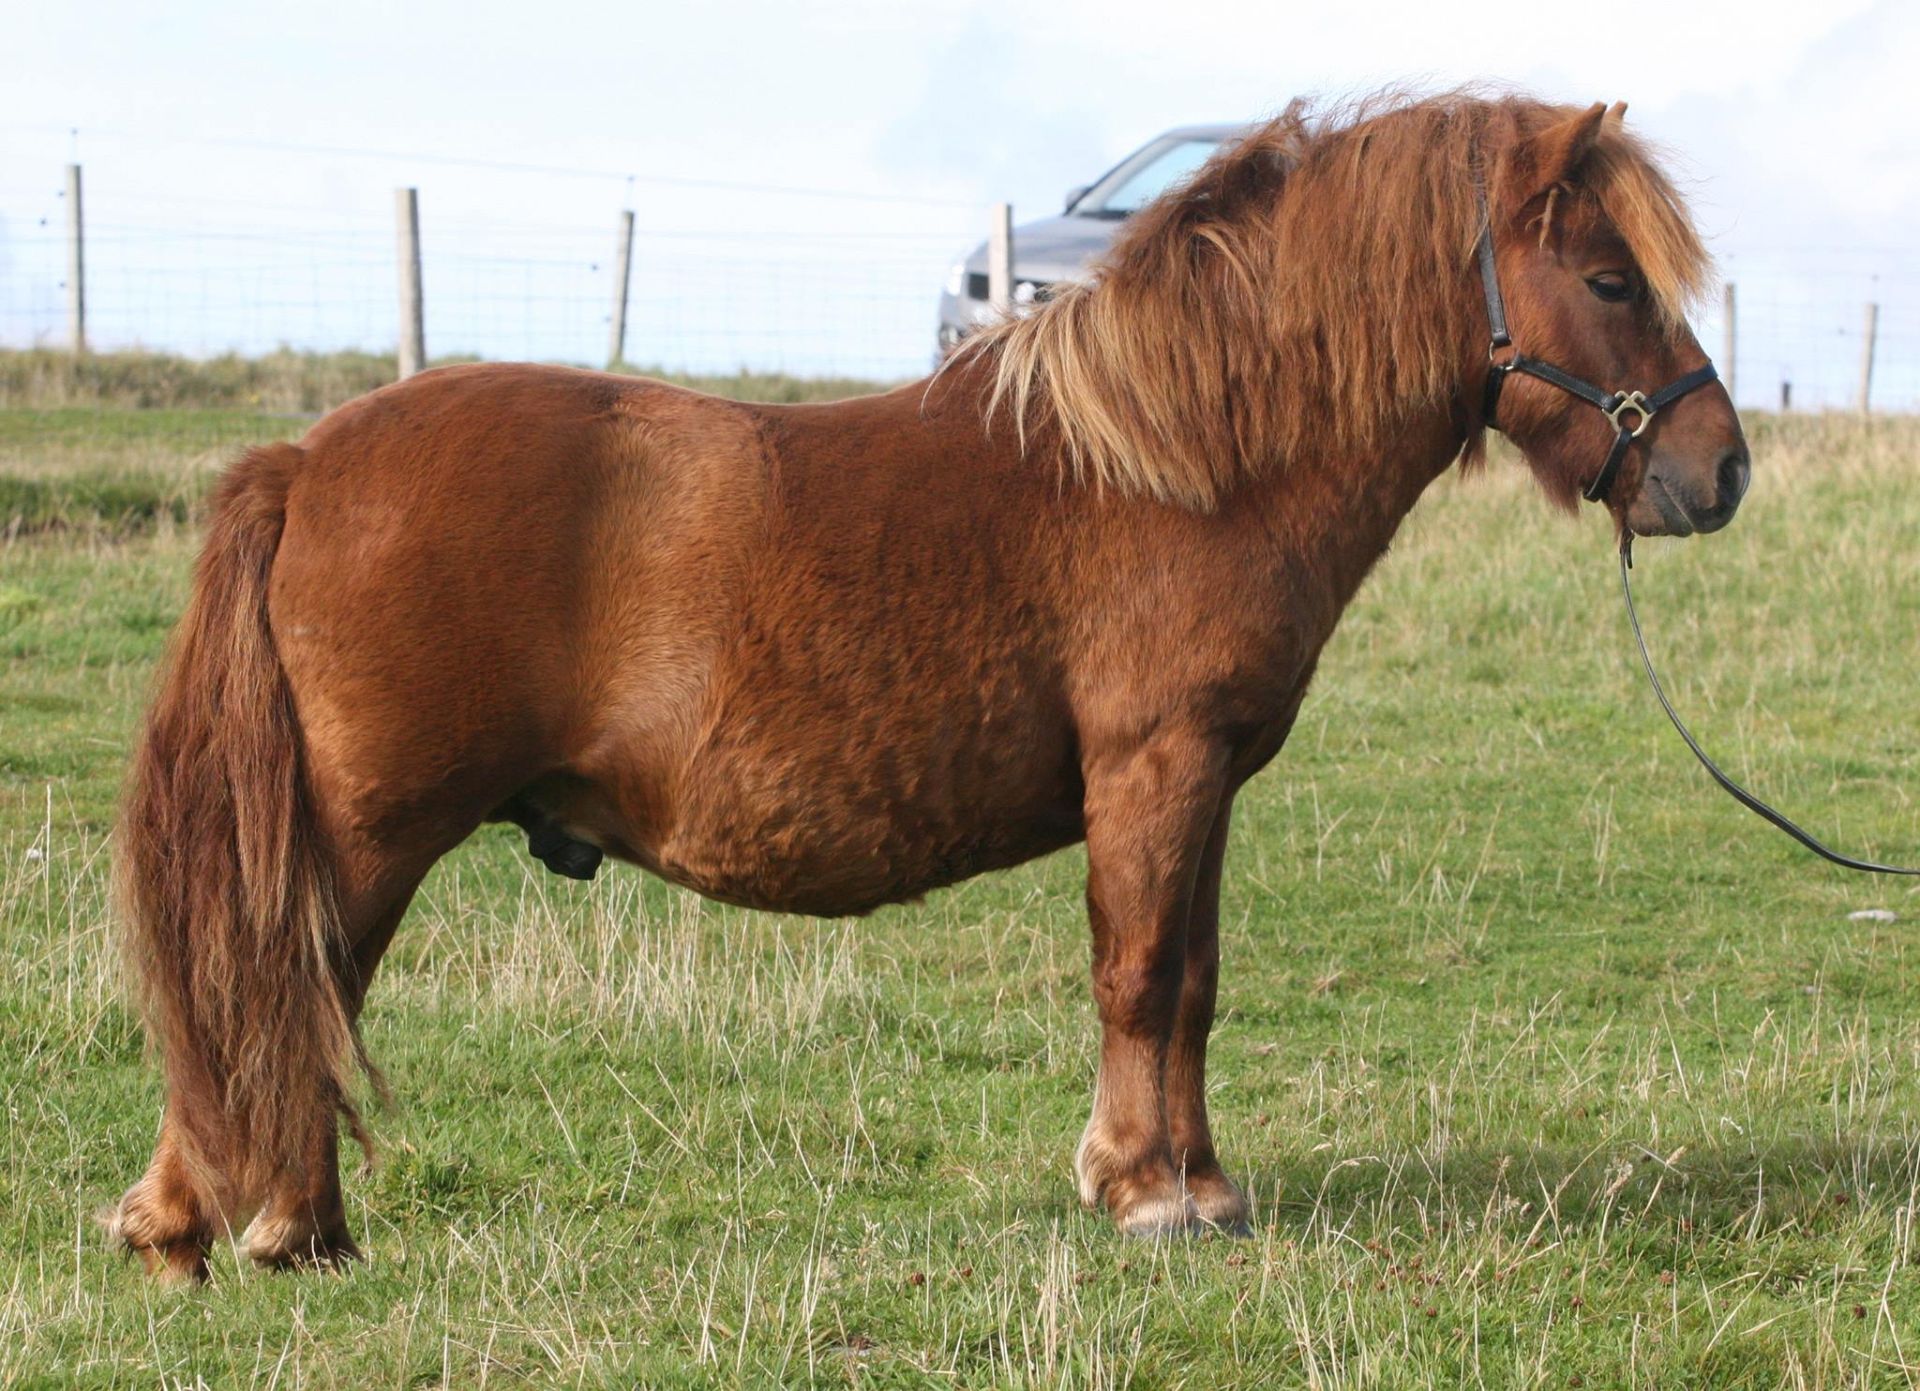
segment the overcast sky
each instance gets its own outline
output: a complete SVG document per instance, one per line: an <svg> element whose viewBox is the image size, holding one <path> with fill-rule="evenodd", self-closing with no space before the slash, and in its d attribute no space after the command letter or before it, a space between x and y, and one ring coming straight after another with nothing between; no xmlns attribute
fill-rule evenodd
<svg viewBox="0 0 1920 1391"><path fill-rule="evenodd" d="M1665 144L1742 302L1742 398L1763 401L1791 374L1800 400L1845 399L1855 375L1862 301L1881 300L1886 398L1920 399L1920 4L1900 2L1603 5L1115 3L984 5L959 0L703 5L344 3L294 8L201 2L14 6L0 55L0 343L59 334L60 166L76 156L86 167L95 339L195 350L392 343L392 188L418 185L427 246L430 350L592 359L605 351L607 267L616 212L633 206L639 226L631 358L667 364L912 373L925 356L943 268L980 235L986 204L1004 198L1032 217L1167 125L1267 115L1293 96L1494 79L1567 101L1628 100L1630 121Z"/></svg>

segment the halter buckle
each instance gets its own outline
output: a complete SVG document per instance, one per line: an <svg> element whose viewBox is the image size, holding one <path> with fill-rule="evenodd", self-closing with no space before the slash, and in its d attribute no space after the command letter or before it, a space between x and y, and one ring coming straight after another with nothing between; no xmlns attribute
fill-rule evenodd
<svg viewBox="0 0 1920 1391"><path fill-rule="evenodd" d="M1649 405L1646 397L1640 391L1616 392L1614 405L1610 408L1602 408L1616 430L1626 430L1620 419L1621 414L1631 409L1638 417L1636 425L1629 431L1630 437L1637 438L1644 431L1654 414L1654 408Z"/></svg>

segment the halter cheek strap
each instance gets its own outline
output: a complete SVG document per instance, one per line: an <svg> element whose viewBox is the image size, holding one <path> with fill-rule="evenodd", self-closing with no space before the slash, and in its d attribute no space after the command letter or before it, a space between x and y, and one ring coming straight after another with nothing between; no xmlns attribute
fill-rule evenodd
<svg viewBox="0 0 1920 1391"><path fill-rule="evenodd" d="M1649 395L1636 390L1607 391L1552 364L1519 351L1502 361L1494 355L1512 344L1494 258L1491 227L1482 198L1483 219L1476 249L1490 327L1489 366L1482 402L1482 419L1487 428L1499 430L1497 409L1507 376L1517 372L1541 379L1593 405L1605 414L1616 436L1599 472L1583 493L1587 501L1605 501L1631 445L1658 412L1699 387L1719 379L1711 361L1678 378Z"/></svg>

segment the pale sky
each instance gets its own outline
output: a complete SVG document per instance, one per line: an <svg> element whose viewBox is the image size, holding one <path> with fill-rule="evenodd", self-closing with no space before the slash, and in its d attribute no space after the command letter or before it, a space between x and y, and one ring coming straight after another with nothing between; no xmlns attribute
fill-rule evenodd
<svg viewBox="0 0 1920 1391"><path fill-rule="evenodd" d="M101 347L135 342L199 353L273 345L391 347L394 331L392 188L420 187L431 351L592 361L604 354L614 218L630 205L639 224L628 357L661 365L911 375L924 367L943 270L983 234L986 205L1006 198L1021 219L1056 212L1060 196L1169 125L1268 115L1294 96L1492 80L1568 101L1628 100L1629 121L1662 142L1740 299L1742 402L1768 403L1791 375L1797 404L1845 404L1856 379L1863 302L1883 304L1878 399L1911 409L1920 403L1920 3L1581 4L1383 3L1338 10L1323 4L869 3L683 5L356 3L281 8L204 0L196 5L14 5L0 50L0 344L56 341L61 330L61 167L76 156L86 169L92 335ZM1718 353L1717 315L1706 314L1701 337Z"/></svg>

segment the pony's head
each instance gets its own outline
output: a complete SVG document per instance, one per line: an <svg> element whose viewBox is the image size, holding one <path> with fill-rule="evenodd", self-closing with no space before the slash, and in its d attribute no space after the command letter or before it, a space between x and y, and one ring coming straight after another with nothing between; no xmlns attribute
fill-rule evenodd
<svg viewBox="0 0 1920 1391"><path fill-rule="evenodd" d="M1683 314L1707 274L1707 259L1672 186L1622 126L1623 107L1597 104L1582 112L1537 107L1518 111L1495 156L1488 217L1513 343L1523 352L1609 393L1639 391L1650 397L1708 362ZM1650 418L1605 497L1620 523L1638 535L1685 535L1716 530L1730 522L1748 485L1750 469L1746 442L1728 394L1716 380L1665 405ZM1550 381L1516 371L1507 375L1498 406L1499 428L1512 439L1550 494L1570 504L1593 487L1617 435L1602 409ZM1621 423L1639 423L1630 406Z"/></svg>

